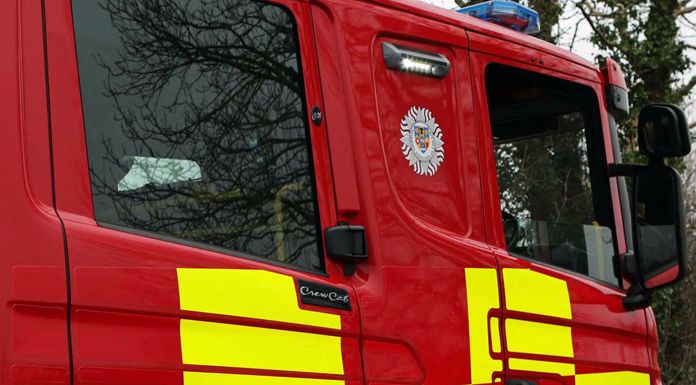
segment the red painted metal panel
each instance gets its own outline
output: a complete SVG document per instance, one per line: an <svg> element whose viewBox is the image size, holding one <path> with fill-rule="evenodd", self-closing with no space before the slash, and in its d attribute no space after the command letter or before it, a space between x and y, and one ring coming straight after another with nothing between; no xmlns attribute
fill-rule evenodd
<svg viewBox="0 0 696 385"><path fill-rule="evenodd" d="M67 321L67 287L65 269L65 257L60 222L53 209L46 90L44 75L43 36L40 0L0 1L0 14L4 15L0 27L0 50L4 53L0 64L0 82L4 85L0 98L0 142L4 145L0 155L0 174L2 181L0 192L0 313L0 384L69 384L68 328Z"/></svg>
<svg viewBox="0 0 696 385"><path fill-rule="evenodd" d="M458 120L457 105L462 102L457 98L456 90L457 78L455 73L444 79L436 79L387 69L383 63L382 54L382 44L389 43L414 49L441 54L448 58L454 68L466 64L455 60L453 52L443 47L416 43L406 40L386 36L377 38L372 48L377 105L377 115L379 119L380 134L386 166L388 180L393 194L393 198L406 214L413 217L414 221L429 227L435 232L468 235L471 221L467 211L468 204L464 182L468 181L463 172L460 145L463 141L463 133L456 128L473 122L470 117L466 123ZM403 118L411 112L411 108L426 109L430 112L442 131L444 158L434 175L418 174L405 158L402 148L402 135L399 130Z"/></svg>
<svg viewBox="0 0 696 385"><path fill-rule="evenodd" d="M370 379L371 384L381 381L391 381L399 383L423 383L425 373L416 357L416 353L407 345L392 341L381 341L368 339L363 342L362 350L365 364L365 376ZM393 364L398 362L398 366Z"/></svg>
<svg viewBox="0 0 696 385"><path fill-rule="evenodd" d="M393 2L384 2L385 7L363 2L316 1L313 9L323 89L342 90L325 99L329 118L329 133L346 130L352 138L362 210L355 222L366 226L370 243L370 258L358 268L351 282L355 286L362 316L363 349L366 383L380 385L403 383L418 384L471 383L469 340L465 278L465 268L496 268L495 258L485 244L478 242L484 240L478 156L468 61L466 32L449 24L424 19ZM412 106L429 108L442 130L446 157L434 177L416 175L401 151L400 121ZM443 79L427 78L387 69L382 58L381 42L444 54L452 64L451 72ZM331 111L343 110L347 119L335 120Z"/></svg>
<svg viewBox="0 0 696 385"><path fill-rule="evenodd" d="M659 364L659 358L658 354L659 350L659 339L656 319L653 311L650 307L645 313L647 324L647 331L648 335L647 344L651 373L651 384L656 385L662 385L661 376L661 370Z"/></svg>
<svg viewBox="0 0 696 385"><path fill-rule="evenodd" d="M607 85L613 85L623 89L627 91L627 87L624 73L618 63L614 60L610 58L606 58L605 65L601 70L604 80Z"/></svg>
<svg viewBox="0 0 696 385"><path fill-rule="evenodd" d="M90 222L88 218L93 217L92 197L89 179L87 175L88 166L87 153L83 124L78 73L76 69L76 59L70 1L50 1L45 3L48 71L51 103L51 122L54 132L61 134L55 136L52 145L53 155L56 160L54 167L56 207L64 220L81 221Z"/></svg>

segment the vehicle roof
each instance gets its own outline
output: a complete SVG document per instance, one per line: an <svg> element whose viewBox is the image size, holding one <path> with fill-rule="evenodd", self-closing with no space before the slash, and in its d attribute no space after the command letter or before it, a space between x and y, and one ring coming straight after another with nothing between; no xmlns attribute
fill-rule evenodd
<svg viewBox="0 0 696 385"><path fill-rule="evenodd" d="M537 38L488 22L466 15L458 13L451 9L446 9L429 4L419 0L368 0L368 1L404 11L409 13L458 27L464 28L465 30L504 40L543 52L594 70L598 72L598 68L589 61L580 56L562 48Z"/></svg>

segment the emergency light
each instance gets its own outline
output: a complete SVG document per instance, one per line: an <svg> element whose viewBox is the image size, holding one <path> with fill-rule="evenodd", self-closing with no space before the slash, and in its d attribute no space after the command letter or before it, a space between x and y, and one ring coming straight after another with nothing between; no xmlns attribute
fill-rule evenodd
<svg viewBox="0 0 696 385"><path fill-rule="evenodd" d="M408 72L418 75L442 78L446 76L450 69L450 61L442 54L411 49L386 42L382 43L383 58L387 67L393 70Z"/></svg>
<svg viewBox="0 0 696 385"><path fill-rule="evenodd" d="M540 32L540 22L538 13L532 9L512 1L504 0L494 0L457 9L457 12L471 16L509 28L516 31L531 35Z"/></svg>

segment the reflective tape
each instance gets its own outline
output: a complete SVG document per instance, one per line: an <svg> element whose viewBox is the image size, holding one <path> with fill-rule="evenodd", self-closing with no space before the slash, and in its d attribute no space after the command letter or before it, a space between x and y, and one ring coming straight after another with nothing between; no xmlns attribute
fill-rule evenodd
<svg viewBox="0 0 696 385"><path fill-rule="evenodd" d="M580 374L575 376L575 385L650 385L650 375L647 373L643 373L627 371L622 371L620 372L597 373L589 374Z"/></svg>
<svg viewBox="0 0 696 385"><path fill-rule="evenodd" d="M508 351L518 353L524 353L563 357L570 358L574 357L571 329L570 327L551 324L513 319L505 319L506 340Z"/></svg>
<svg viewBox="0 0 696 385"><path fill-rule="evenodd" d="M344 375L340 337L275 329L209 322L188 320L182 319L180 325L182 356L183 364L304 372Z"/></svg>
<svg viewBox="0 0 696 385"><path fill-rule="evenodd" d="M482 383L491 383L493 374L502 371L503 367L501 360L495 359L491 356L489 348L489 333L494 333L490 341L499 343L499 329L490 330L488 316L489 310L500 308L497 272L496 269L478 268L466 268L465 273L469 327L471 380L473 384ZM496 327L498 322L493 322Z"/></svg>
<svg viewBox="0 0 696 385"><path fill-rule="evenodd" d="M184 385L344 385L345 381L337 380L313 379L302 378L280 377L250 375L228 374L212 373L190 372L184 372Z"/></svg>
<svg viewBox="0 0 696 385"><path fill-rule="evenodd" d="M296 289L293 277L263 270L231 269L200 269L178 268L177 272L181 310L283 322L341 330L341 319L339 315L306 310L299 308Z"/></svg>
<svg viewBox="0 0 696 385"><path fill-rule="evenodd" d="M505 301L507 310L517 311L560 318L567 319L572 319L571 305L566 281L533 271L529 269L521 269L505 268L503 272L503 280L505 291Z"/></svg>

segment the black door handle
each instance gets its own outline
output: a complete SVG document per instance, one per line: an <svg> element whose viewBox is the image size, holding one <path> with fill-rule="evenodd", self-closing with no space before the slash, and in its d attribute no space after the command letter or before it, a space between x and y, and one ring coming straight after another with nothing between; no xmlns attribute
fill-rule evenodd
<svg viewBox="0 0 696 385"><path fill-rule="evenodd" d="M325 230L325 241L326 253L330 258L345 262L357 262L367 259L367 248L366 231L363 226L349 225L337 225L339 226L330 227Z"/></svg>
<svg viewBox="0 0 696 385"><path fill-rule="evenodd" d="M506 381L506 385L538 385L537 382L529 380L515 379L510 379Z"/></svg>
<svg viewBox="0 0 696 385"><path fill-rule="evenodd" d="M360 226L342 224L337 226L327 228L324 233L325 249L328 256L333 259L344 263L344 274L348 276L352 275L355 271L357 263L367 259L367 248L366 231L364 227Z"/></svg>

